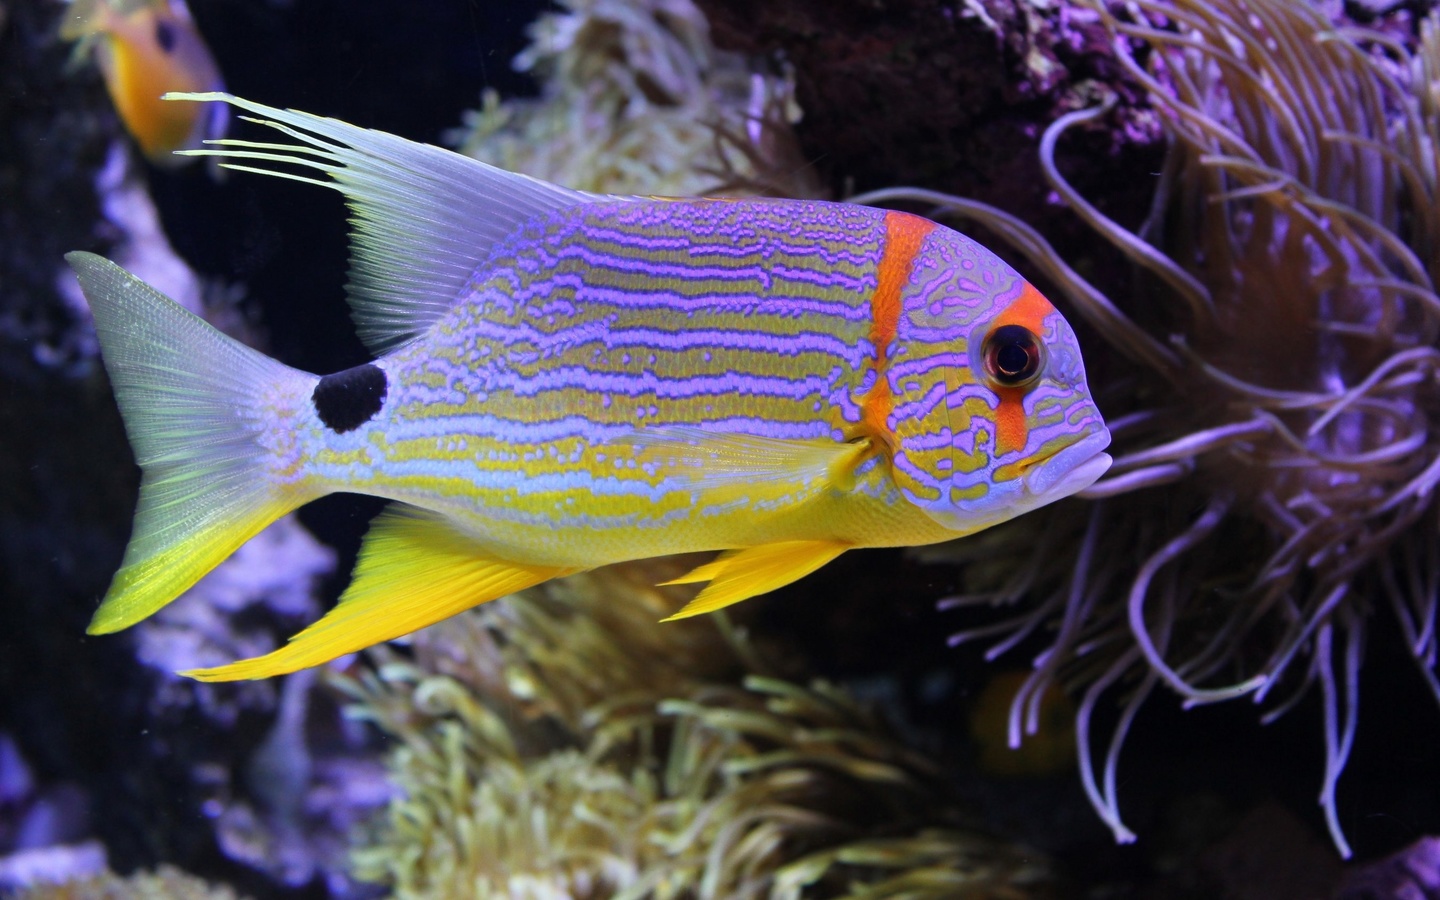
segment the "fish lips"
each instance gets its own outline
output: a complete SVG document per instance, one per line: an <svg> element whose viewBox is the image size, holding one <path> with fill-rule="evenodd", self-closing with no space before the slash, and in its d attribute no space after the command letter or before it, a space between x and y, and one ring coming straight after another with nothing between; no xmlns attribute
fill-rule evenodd
<svg viewBox="0 0 1440 900"><path fill-rule="evenodd" d="M1111 442L1110 432L1102 426L1099 430L1056 453L1041 463L1032 467L1023 477L1026 494L1040 505L1072 495L1090 486L1108 470L1113 460L1104 450Z"/></svg>
<svg viewBox="0 0 1440 900"><path fill-rule="evenodd" d="M1104 474L1112 463L1111 457L1102 451L1111 443L1109 431L1102 426L1035 465L1019 478L994 485L994 490L984 497L984 505L942 507L932 506L925 510L934 519L960 536L985 529L1083 490Z"/></svg>

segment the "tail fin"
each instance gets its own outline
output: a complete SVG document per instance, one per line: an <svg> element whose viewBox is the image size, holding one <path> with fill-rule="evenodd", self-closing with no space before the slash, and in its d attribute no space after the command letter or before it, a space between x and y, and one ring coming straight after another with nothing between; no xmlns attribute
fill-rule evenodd
<svg viewBox="0 0 1440 900"><path fill-rule="evenodd" d="M256 441L263 423L259 398L264 388L305 376L229 338L120 267L94 254L74 251L67 256L92 310L103 356L142 476L138 509L124 561L87 631L95 635L130 627L169 603L271 522L317 495L300 484L281 484L263 464L274 455Z"/></svg>

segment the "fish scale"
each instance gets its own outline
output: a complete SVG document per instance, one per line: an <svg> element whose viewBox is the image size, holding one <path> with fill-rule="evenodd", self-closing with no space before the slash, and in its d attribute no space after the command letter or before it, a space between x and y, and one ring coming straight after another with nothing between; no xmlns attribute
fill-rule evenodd
<svg viewBox="0 0 1440 900"><path fill-rule="evenodd" d="M334 609L272 654L184 674L206 680L264 677L318 664L548 579L625 560L701 550L724 552L678 581L708 583L674 618L707 612L795 581L852 548L919 545L963 536L1085 488L1108 467L1108 433L1088 391L1074 334L1057 310L1010 267L966 236L911 214L820 201L676 199L585 195L346 123L208 93L183 99L228 102L258 114L296 144L228 140L205 152L228 166L335 188L345 194L356 223L350 292L363 339L381 355L375 362L323 377L289 369L218 334L121 269L87 253L69 255L94 314L103 352L144 475L134 538L90 631L113 632L153 613L280 514L327 493L350 490L398 501L371 525L351 583ZM203 360L229 359L224 378L204 373Z"/></svg>

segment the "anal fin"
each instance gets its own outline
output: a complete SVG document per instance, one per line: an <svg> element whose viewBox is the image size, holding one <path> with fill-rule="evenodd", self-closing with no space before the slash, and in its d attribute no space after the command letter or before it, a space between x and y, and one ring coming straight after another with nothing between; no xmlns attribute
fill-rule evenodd
<svg viewBox="0 0 1440 900"><path fill-rule="evenodd" d="M351 584L331 611L292 638L286 645L268 654L217 667L187 671L179 673L205 682L263 678L293 672L415 631L477 605L577 570L573 569L519 564L489 557L475 542L438 516L407 509L385 511L377 517L365 539Z"/></svg>
<svg viewBox="0 0 1440 900"><path fill-rule="evenodd" d="M694 599L679 611L662 621L673 621L713 611L786 585L818 569L849 549L850 545L835 541L784 541L724 552L717 559L665 584L678 584L705 581L711 582Z"/></svg>

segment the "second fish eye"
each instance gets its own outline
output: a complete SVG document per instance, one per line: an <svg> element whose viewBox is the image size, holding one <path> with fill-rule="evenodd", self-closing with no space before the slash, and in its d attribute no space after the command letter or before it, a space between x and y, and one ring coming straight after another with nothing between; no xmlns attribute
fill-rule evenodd
<svg viewBox="0 0 1440 900"><path fill-rule="evenodd" d="M169 54L173 52L176 46L177 38L174 26L170 23L162 20L155 23L155 35L156 43L164 53Z"/></svg>
<svg viewBox="0 0 1440 900"><path fill-rule="evenodd" d="M988 335L983 346L983 358L986 375L996 384L1002 387L1019 387L1033 381L1043 366L1043 352L1039 337L1025 327L1011 324L998 327Z"/></svg>

